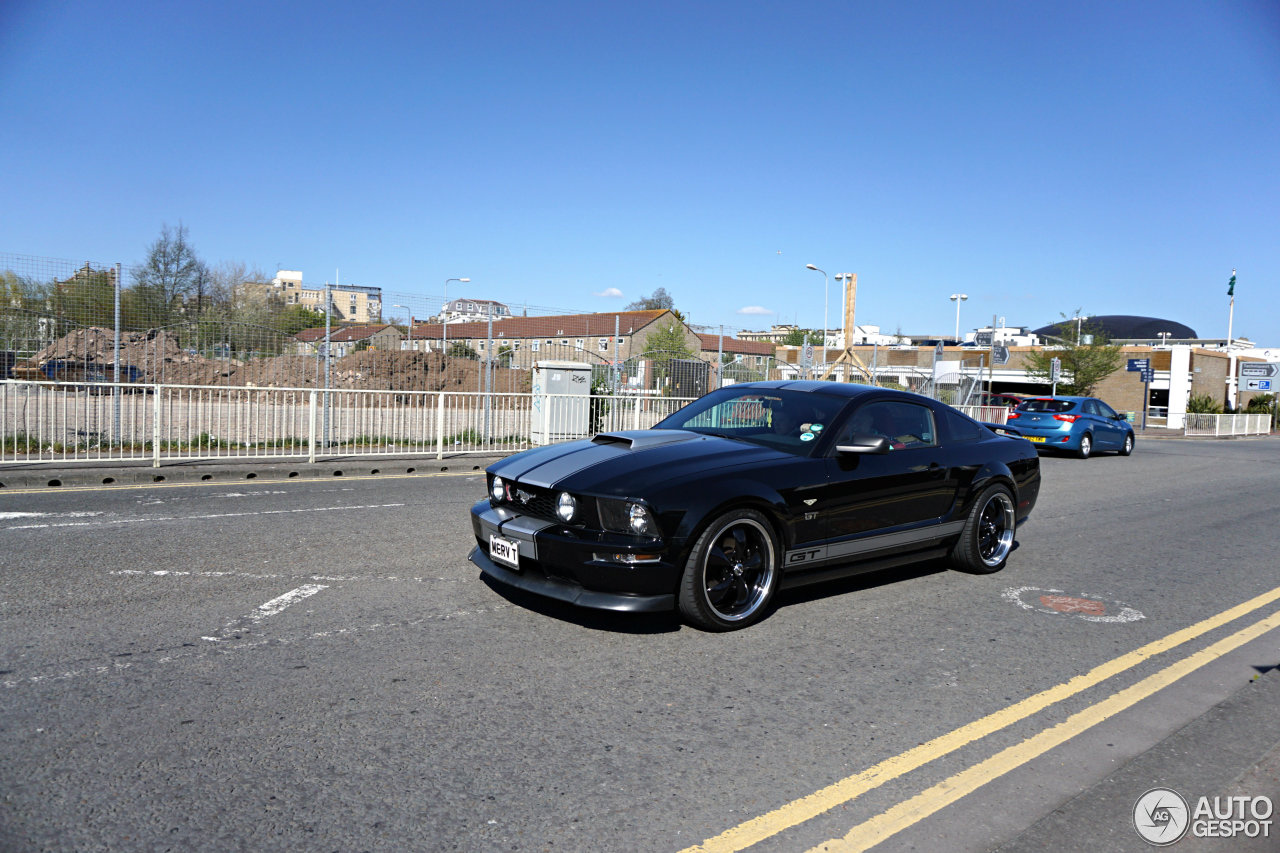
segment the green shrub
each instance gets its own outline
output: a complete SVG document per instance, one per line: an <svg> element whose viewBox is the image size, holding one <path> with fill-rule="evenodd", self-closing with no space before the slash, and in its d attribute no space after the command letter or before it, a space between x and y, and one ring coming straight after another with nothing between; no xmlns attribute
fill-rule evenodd
<svg viewBox="0 0 1280 853"><path fill-rule="evenodd" d="M1188 414L1221 414L1223 411L1222 404L1210 395L1206 394L1204 395L1193 395L1189 397L1186 410Z"/></svg>

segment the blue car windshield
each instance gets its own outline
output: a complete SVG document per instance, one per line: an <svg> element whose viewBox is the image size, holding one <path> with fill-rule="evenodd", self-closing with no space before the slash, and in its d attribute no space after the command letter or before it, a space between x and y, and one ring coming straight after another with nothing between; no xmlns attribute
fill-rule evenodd
<svg viewBox="0 0 1280 853"><path fill-rule="evenodd" d="M656 429L683 429L705 434L724 436L803 455L809 455L848 400L813 393L771 389L725 388L700 398L657 424Z"/></svg>
<svg viewBox="0 0 1280 853"><path fill-rule="evenodd" d="M1076 403L1070 400L1052 399L1034 399L1025 401L1016 408L1019 412L1062 413L1067 412L1074 408Z"/></svg>

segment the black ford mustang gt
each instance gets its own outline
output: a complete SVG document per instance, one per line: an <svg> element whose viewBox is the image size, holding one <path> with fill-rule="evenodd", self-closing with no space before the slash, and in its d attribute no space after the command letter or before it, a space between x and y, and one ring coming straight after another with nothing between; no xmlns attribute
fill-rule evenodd
<svg viewBox="0 0 1280 853"><path fill-rule="evenodd" d="M939 402L910 393L859 385L805 381L745 383L711 392L647 430L605 433L586 440L528 450L488 467L489 496L470 510L477 546L469 557L489 579L587 607L627 611L678 610L689 623L708 630L729 630L749 625L763 614L777 589L941 556L963 571L985 573L1001 570L1014 546L1014 534L1035 505L1040 483L1039 458L1029 441L977 422Z"/></svg>

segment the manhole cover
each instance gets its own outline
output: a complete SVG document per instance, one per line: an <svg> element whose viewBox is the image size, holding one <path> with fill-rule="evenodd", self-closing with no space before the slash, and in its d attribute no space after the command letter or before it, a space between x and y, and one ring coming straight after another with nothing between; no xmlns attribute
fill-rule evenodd
<svg viewBox="0 0 1280 853"><path fill-rule="evenodd" d="M1006 589L1003 594L1004 599L1024 609L1054 615L1066 615L1092 622L1107 623L1120 623L1137 621L1146 617L1140 611L1121 602L1086 593L1072 594L1063 590L1024 587Z"/></svg>

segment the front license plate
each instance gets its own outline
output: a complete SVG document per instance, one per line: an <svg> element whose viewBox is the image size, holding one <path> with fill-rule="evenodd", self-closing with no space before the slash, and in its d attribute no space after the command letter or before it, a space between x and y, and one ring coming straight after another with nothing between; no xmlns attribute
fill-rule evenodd
<svg viewBox="0 0 1280 853"><path fill-rule="evenodd" d="M1024 436L1027 440L1032 442L1039 443L1043 443L1047 440L1043 437L1031 436Z"/></svg>
<svg viewBox="0 0 1280 853"><path fill-rule="evenodd" d="M518 542L509 540L491 534L490 539L490 555L491 559L518 571L519 569Z"/></svg>

